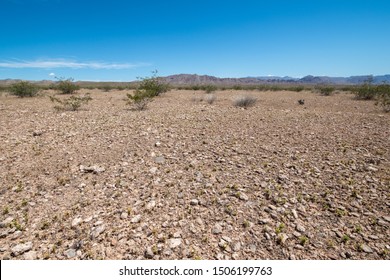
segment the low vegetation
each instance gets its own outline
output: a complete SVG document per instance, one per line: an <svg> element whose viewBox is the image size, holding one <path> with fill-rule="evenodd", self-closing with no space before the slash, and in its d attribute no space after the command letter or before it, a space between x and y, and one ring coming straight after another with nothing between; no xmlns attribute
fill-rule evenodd
<svg viewBox="0 0 390 280"><path fill-rule="evenodd" d="M357 101L352 94L342 94L326 97L306 91L302 93L282 92L219 91L209 94L204 91L177 91L153 97L140 87L137 91L130 90L105 93L101 90L81 90L76 94L62 95L52 89L43 93L48 97L22 99L11 96L0 97L1 140L0 167L2 187L0 214L0 259L122 259L211 259L220 258L255 259L389 259L389 236L388 189L389 143L386 129L390 114L378 113L381 108L374 105L375 101ZM124 100L126 93L142 93L153 101L146 111L130 111ZM245 109L233 106L234 99L241 96L247 105L247 98L257 100L253 108ZM86 91L94 99L87 104L83 103ZM192 98L202 99L202 103L192 103ZM16 255L16 248L28 248ZM67 113L62 110L81 110Z"/></svg>
<svg viewBox="0 0 390 280"><path fill-rule="evenodd" d="M385 112L390 112L390 85L381 85L383 86L379 86L379 91L377 95L377 99L376 104L377 105L381 106Z"/></svg>
<svg viewBox="0 0 390 280"><path fill-rule="evenodd" d="M352 89L352 92L357 100L376 100L375 104L382 107L385 112L389 112L390 110L390 85L387 84L375 85L370 82L366 82L366 83L360 86L358 86Z"/></svg>
<svg viewBox="0 0 390 280"><path fill-rule="evenodd" d="M209 105L210 103L210 105L214 103L216 99L216 96L213 94L207 94L205 98L205 100Z"/></svg>
<svg viewBox="0 0 390 280"><path fill-rule="evenodd" d="M59 91L62 94L73 94L77 92L80 88L77 84L74 83L74 79L72 78L65 79L61 77L55 87L55 89Z"/></svg>
<svg viewBox="0 0 390 280"><path fill-rule="evenodd" d="M315 91L319 92L321 95L325 96L329 96L333 94L335 90L335 88L331 86L327 86L321 85L322 86L317 86L315 89Z"/></svg>
<svg viewBox="0 0 390 280"><path fill-rule="evenodd" d="M354 88L353 91L352 91L355 96L356 99L361 100L373 100L377 94L377 87L373 85L370 83L365 83L365 84Z"/></svg>
<svg viewBox="0 0 390 280"><path fill-rule="evenodd" d="M233 103L234 106L244 108L248 108L255 105L257 101L257 99L253 97L249 96L242 96L237 98L236 98Z"/></svg>
<svg viewBox="0 0 390 280"><path fill-rule="evenodd" d="M12 85L9 89L10 93L21 98L28 97L32 97L37 96L40 90L39 87L27 81L21 81Z"/></svg>
<svg viewBox="0 0 390 280"><path fill-rule="evenodd" d="M88 103L92 99L88 93L86 95L80 96L73 95L69 97L64 99L60 99L53 96L49 96L50 100L54 103L57 104L54 108L59 111L75 111L79 110L81 106Z"/></svg>
<svg viewBox="0 0 390 280"><path fill-rule="evenodd" d="M153 98L159 96L163 93L167 92L169 89L168 85L163 83L157 76L157 71L154 71L152 77L141 78L141 81L138 86L133 93L128 93L127 96L128 100L128 104L132 105L136 110L145 110L149 102L151 102Z"/></svg>
<svg viewBox="0 0 390 280"><path fill-rule="evenodd" d="M206 85L204 88L205 92L209 94L217 90L218 89L217 86L213 85Z"/></svg>

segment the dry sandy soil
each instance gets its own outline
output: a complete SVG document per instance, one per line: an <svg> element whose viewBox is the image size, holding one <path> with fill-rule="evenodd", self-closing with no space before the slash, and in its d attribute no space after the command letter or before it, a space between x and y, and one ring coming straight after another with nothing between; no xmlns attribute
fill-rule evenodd
<svg viewBox="0 0 390 280"><path fill-rule="evenodd" d="M187 91L171 91L155 99L145 111L131 111L124 100L126 91L103 92L93 89L91 102L82 110L75 112L56 112L47 96L21 99L3 94L0 98L0 194L1 201L0 223L0 259L346 259L389 259L390 243L389 183L390 179L390 114L385 114L371 102L357 101L346 93L327 97L308 92L265 92L223 91L215 93L216 101L212 105L200 100L204 93ZM256 105L246 110L234 107L232 100L244 93L258 98ZM297 99L305 99L305 105L298 105Z"/></svg>

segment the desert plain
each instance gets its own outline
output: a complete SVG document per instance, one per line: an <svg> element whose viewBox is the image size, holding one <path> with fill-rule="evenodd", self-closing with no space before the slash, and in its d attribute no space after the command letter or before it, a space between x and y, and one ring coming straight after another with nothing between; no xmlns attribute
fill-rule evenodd
<svg viewBox="0 0 390 280"><path fill-rule="evenodd" d="M126 91L108 91L83 89L79 92L91 92L92 100L78 111L56 111L48 97L49 90L34 98L19 98L5 94L0 95L0 259L280 259L390 259L390 116L372 102L355 100L351 94L337 93L331 96L323 96L307 91L298 92L282 91L271 92L228 90L214 92L215 101L209 105L206 93L187 90L173 90L155 98L144 111L136 111L126 104ZM257 99L256 105L246 109L232 106L238 96L251 96ZM306 100L304 105L297 104L300 99Z"/></svg>

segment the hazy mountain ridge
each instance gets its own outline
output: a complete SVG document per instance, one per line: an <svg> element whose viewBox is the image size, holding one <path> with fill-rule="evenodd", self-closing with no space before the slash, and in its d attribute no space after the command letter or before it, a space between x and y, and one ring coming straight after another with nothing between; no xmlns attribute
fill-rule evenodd
<svg viewBox="0 0 390 280"><path fill-rule="evenodd" d="M309 75L302 78L282 77L277 76L257 77L231 78L220 78L208 75L186 74L179 74L165 77L162 78L166 82L179 85L192 84L196 84L200 85L205 84L228 85L235 84L278 84L282 83L301 84L316 84L355 85L362 84L370 80L375 84L390 83L390 74L376 76L368 75L344 77L313 76Z"/></svg>

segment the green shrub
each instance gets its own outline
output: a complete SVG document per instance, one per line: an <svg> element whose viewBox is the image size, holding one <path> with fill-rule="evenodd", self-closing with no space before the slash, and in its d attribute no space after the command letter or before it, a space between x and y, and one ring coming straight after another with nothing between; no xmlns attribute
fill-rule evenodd
<svg viewBox="0 0 390 280"><path fill-rule="evenodd" d="M354 93L356 99L361 100L371 100L375 98L377 94L377 87L374 85L368 82L366 82L366 83L360 86L354 88L352 92Z"/></svg>
<svg viewBox="0 0 390 280"><path fill-rule="evenodd" d="M217 90L217 87L214 85L208 85L204 86L204 89L206 93L211 93Z"/></svg>
<svg viewBox="0 0 390 280"><path fill-rule="evenodd" d="M57 79L59 80L57 85L55 87L56 90L60 91L61 94L74 94L78 89L79 91L80 87L74 83L74 79L72 78L66 79L60 78L62 79Z"/></svg>
<svg viewBox="0 0 390 280"><path fill-rule="evenodd" d="M316 87L316 89L320 94L324 96L328 96L332 95L335 90L335 88L330 86L320 86Z"/></svg>
<svg viewBox="0 0 390 280"><path fill-rule="evenodd" d="M246 108L253 106L254 106L257 101L257 99L253 97L247 96L243 96L234 100L234 101L233 105L237 107Z"/></svg>
<svg viewBox="0 0 390 280"><path fill-rule="evenodd" d="M113 87L109 85L104 85L100 87L99 88L99 89L105 92L108 92L113 89Z"/></svg>
<svg viewBox="0 0 390 280"><path fill-rule="evenodd" d="M300 92L304 90L306 88L303 86L294 86L296 87L291 87L290 90L296 92Z"/></svg>
<svg viewBox="0 0 390 280"><path fill-rule="evenodd" d="M201 90L201 86L197 85L192 85L194 86L190 86L189 89L192 90L196 91Z"/></svg>
<svg viewBox="0 0 390 280"><path fill-rule="evenodd" d="M0 93L4 92L9 91L9 88L6 86L2 86L1 84L0 89Z"/></svg>
<svg viewBox="0 0 390 280"><path fill-rule="evenodd" d="M133 94L127 94L128 100L128 104L133 105L136 110L143 110L147 108L148 103L152 101L153 98L159 96L163 93L169 91L169 86L161 81L157 75L157 71L154 71L152 77L141 78L141 81L138 86L135 90Z"/></svg>
<svg viewBox="0 0 390 280"><path fill-rule="evenodd" d="M153 97L148 94L148 92L137 89L138 90L135 90L133 94L129 93L127 94L128 100L128 102L127 103L134 106L134 109L141 111L146 109L149 102L151 102Z"/></svg>
<svg viewBox="0 0 390 280"><path fill-rule="evenodd" d="M22 98L25 97L32 97L36 96L39 92L39 88L35 85L29 82L25 81L21 81L14 84L9 88L9 90L11 93L11 94Z"/></svg>
<svg viewBox="0 0 390 280"><path fill-rule="evenodd" d="M385 112L390 112L390 85L378 85L377 88L376 93L377 91L377 98L376 105L378 105L382 107Z"/></svg>
<svg viewBox="0 0 390 280"><path fill-rule="evenodd" d="M86 94L82 96L77 96L73 95L68 98L62 100L58 98L49 95L51 102L59 104L54 107L54 108L59 111L77 111L83 104L87 104L92 99L89 95L89 93Z"/></svg>
<svg viewBox="0 0 390 280"><path fill-rule="evenodd" d="M376 99L376 105L382 106L385 111L390 111L390 85L386 84L378 85L374 85L370 82L366 82L366 83L360 86L353 88L352 91L354 94L356 99L361 100L372 100Z"/></svg>
<svg viewBox="0 0 390 280"><path fill-rule="evenodd" d="M159 96L163 93L167 92L169 90L169 86L167 84L163 83L159 77L157 77L157 71L153 71L152 73L152 77L148 77L142 78L140 83L136 89L136 91L142 91L144 95L151 97L154 97Z"/></svg>

